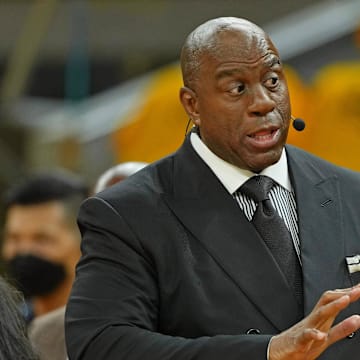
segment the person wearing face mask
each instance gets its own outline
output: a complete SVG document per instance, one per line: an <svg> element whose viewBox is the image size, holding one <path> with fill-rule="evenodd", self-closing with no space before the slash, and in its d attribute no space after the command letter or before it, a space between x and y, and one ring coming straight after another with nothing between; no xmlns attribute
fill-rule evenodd
<svg viewBox="0 0 360 360"><path fill-rule="evenodd" d="M76 263L80 255L80 234L76 222L77 212L82 201L88 196L89 190L84 181L74 174L60 169L50 172L35 174L8 189L4 198L5 216L2 255L4 260L6 276L24 295L27 306L22 310L29 327L29 335L43 316L59 314L58 333L62 335L61 346L65 354L63 319L63 310L68 298L74 277Z"/></svg>

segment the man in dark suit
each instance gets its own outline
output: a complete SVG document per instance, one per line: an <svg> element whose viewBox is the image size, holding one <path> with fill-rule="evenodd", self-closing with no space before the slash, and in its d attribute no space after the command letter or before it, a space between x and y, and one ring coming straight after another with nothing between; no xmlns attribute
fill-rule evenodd
<svg viewBox="0 0 360 360"><path fill-rule="evenodd" d="M288 92L278 52L266 33L251 22L236 18L219 18L207 22L195 29L186 40L181 57L184 86L180 92L180 99L195 127L177 152L141 170L130 178L87 200L80 210L79 221L82 238L82 254L66 315L66 337L70 360L105 359L179 359L234 360L242 359L299 360L324 359L328 360L357 359L360 347L356 332L360 326L360 289L359 285L360 224L359 220L360 174L336 167L296 148L285 145L291 114ZM258 227L253 219L270 199L291 243L292 254L279 256L264 239L262 226ZM271 179L271 189L265 200L256 200L243 190L250 177L258 179ZM292 281L281 263L289 258L297 270Z"/></svg>

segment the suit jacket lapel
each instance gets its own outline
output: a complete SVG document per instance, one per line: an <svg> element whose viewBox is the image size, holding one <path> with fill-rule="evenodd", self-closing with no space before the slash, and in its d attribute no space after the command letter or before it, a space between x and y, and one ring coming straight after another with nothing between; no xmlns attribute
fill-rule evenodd
<svg viewBox="0 0 360 360"><path fill-rule="evenodd" d="M312 157L299 156L300 151L288 146L289 168L295 190L299 221L299 232L301 244L301 255L303 264L305 313L310 312L322 293L326 290L340 287L344 283L345 269L339 262L343 261L345 257L341 210L338 181L335 175L326 173ZM343 268L344 272L339 272L339 268Z"/></svg>
<svg viewBox="0 0 360 360"><path fill-rule="evenodd" d="M274 326L280 330L287 328L297 320L297 305L294 297L271 254L253 226L249 223L233 198L194 151L189 143L185 143L175 158L174 173L174 192L163 195L166 202L182 223L201 243L222 269L232 278L234 282L257 306Z"/></svg>

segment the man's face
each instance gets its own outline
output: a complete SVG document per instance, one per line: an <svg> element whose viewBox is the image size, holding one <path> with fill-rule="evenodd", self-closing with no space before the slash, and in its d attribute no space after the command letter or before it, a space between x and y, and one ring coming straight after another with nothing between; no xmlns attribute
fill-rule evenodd
<svg viewBox="0 0 360 360"><path fill-rule="evenodd" d="M195 123L200 129L200 134L203 141L213 152L226 161L244 169L259 172L266 167L278 161L287 137L291 111L287 86L277 51L271 42L262 33L250 31L246 28L240 27L230 31L223 32L217 35L217 44L215 49L203 55L193 91L192 113L188 111Z"/></svg>
<svg viewBox="0 0 360 360"><path fill-rule="evenodd" d="M73 274L75 265L80 255L79 244L79 234L77 228L68 224L65 220L64 207L60 202L53 201L34 205L14 205L8 209L5 222L3 250L3 257L5 261L9 261L17 255L34 255L57 264L63 264L66 272L70 277Z"/></svg>

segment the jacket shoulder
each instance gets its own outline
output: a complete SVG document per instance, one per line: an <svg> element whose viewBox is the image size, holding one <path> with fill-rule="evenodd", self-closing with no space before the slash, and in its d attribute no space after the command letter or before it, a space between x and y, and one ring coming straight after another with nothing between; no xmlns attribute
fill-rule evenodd
<svg viewBox="0 0 360 360"><path fill-rule="evenodd" d="M295 162L299 166L308 171L312 171L317 174L321 173L327 176L335 176L341 178L345 178L352 179L356 181L360 181L360 172L355 171L351 169L337 165L316 155L292 145L286 145L286 150L289 158L289 162Z"/></svg>

